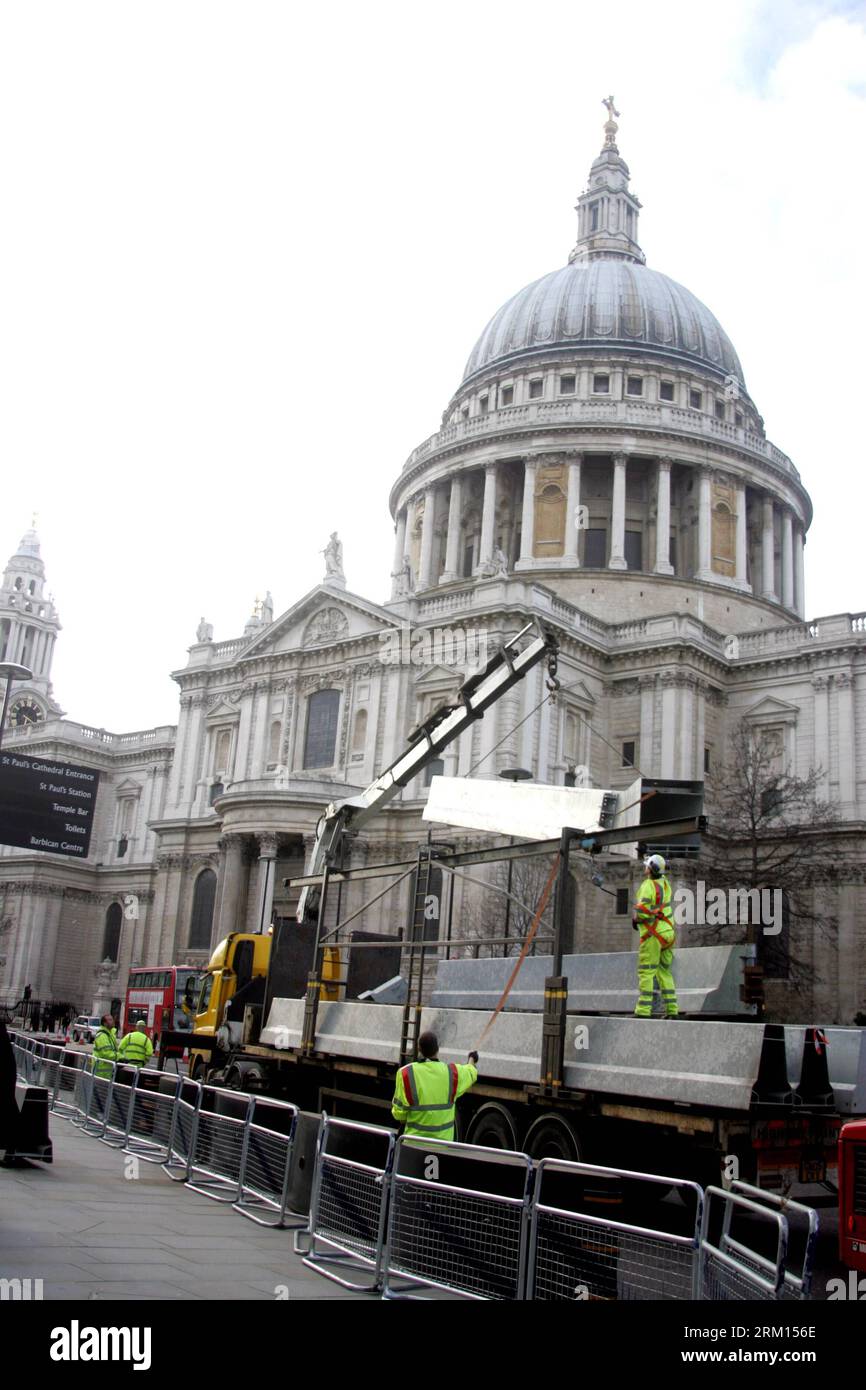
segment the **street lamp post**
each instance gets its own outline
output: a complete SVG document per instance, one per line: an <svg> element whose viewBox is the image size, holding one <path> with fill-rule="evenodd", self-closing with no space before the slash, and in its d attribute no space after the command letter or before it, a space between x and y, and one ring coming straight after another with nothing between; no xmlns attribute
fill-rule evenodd
<svg viewBox="0 0 866 1390"><path fill-rule="evenodd" d="M12 681L24 681L33 679L33 673L30 669L15 663L0 662L0 679L5 678L6 683L3 704L2 719L0 719L0 746L2 746L2 738L5 731Z"/></svg>
<svg viewBox="0 0 866 1390"><path fill-rule="evenodd" d="M505 943L503 948L504 956L507 956L509 932L513 867L513 859L509 858L508 865L507 884L506 913L504 933ZM529 770L522 768L500 770L499 777L514 783L531 779L532 774ZM513 844L513 835L509 839L509 844Z"/></svg>

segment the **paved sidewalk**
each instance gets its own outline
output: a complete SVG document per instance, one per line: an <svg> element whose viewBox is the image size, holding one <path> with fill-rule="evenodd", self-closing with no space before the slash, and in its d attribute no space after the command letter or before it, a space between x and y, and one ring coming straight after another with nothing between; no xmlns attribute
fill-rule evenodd
<svg viewBox="0 0 866 1390"><path fill-rule="evenodd" d="M25 1168L0 1168L0 1278L42 1279L45 1300L196 1300L205 1299L248 1300L303 1299L367 1299L374 1295L353 1294L305 1267L292 1250L292 1232L264 1229L231 1209L170 1180L158 1165L138 1161L135 1179L124 1175L135 1160L81 1133L62 1117L51 1115L50 1127L54 1150L54 1165L33 1164Z"/></svg>

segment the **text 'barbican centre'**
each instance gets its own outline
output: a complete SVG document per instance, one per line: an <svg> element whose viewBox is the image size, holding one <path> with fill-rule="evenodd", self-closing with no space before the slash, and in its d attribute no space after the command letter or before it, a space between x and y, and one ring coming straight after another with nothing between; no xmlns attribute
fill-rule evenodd
<svg viewBox="0 0 866 1390"><path fill-rule="evenodd" d="M85 862L7 847L0 850L0 1003L31 995L99 1010L123 994L130 964L204 963L217 939L291 914L297 896L282 881L303 871L323 806L367 785L404 748L408 731L456 691L466 671L459 658L463 633L480 634L489 653L535 615L553 628L561 644L561 693L544 704L544 671L539 667L445 751L435 773L489 776L517 767L554 784L577 775L600 787L625 788L635 774L704 780L710 823L732 735L746 723L780 775L820 773L819 792L838 816L809 896L814 917L791 926L791 951L804 967L797 985L783 966L767 984L767 1001L777 1015L849 1023L866 1007L866 616L846 614L806 621L803 547L813 510L796 468L767 438L734 348L715 316L685 288L646 265L638 240L638 210L610 108L604 143L578 201L578 237L565 265L514 294L483 329L438 431L413 451L390 490L395 536L391 598L382 605L348 591L339 562L326 579L275 618L270 595L237 638L217 642L203 620L185 666L173 674L180 689L178 725L112 735L62 719L49 682L58 615L46 596L37 536L29 531L5 570L0 598L0 659L28 664L35 677L15 690L4 746L100 769L101 784L90 854ZM610 893L597 891L582 864L576 870L575 950L634 950L630 905L638 868L620 859L601 865ZM411 857L427 828L421 821L430 768L351 843L353 864ZM407 882L370 910L362 926L397 934L406 923ZM452 922L454 936L478 934L479 901L458 883ZM431 637L420 664L400 641L407 628ZM343 895L344 916L375 891L360 881ZM673 862L674 881L696 876L695 862ZM460 831L447 839L468 846L480 840ZM684 944L702 944L696 927L681 934ZM132 894L138 917L123 914Z"/></svg>

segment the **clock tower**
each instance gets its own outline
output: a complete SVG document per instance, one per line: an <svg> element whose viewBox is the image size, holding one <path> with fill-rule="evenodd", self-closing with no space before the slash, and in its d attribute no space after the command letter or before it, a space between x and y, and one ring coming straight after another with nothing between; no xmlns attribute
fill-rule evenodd
<svg viewBox="0 0 866 1390"><path fill-rule="evenodd" d="M17 550L7 564L0 588L0 661L15 662L29 668L33 673L32 680L15 684L8 719L12 725L34 724L48 718L61 716L62 712L53 697L50 677L54 645L60 625L52 597L44 593L45 573L37 532L31 527L22 538Z"/></svg>

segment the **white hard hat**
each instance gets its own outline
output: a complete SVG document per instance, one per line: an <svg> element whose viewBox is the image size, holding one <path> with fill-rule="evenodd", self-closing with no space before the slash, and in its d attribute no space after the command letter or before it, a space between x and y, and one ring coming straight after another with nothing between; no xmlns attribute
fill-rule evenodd
<svg viewBox="0 0 866 1390"><path fill-rule="evenodd" d="M664 874L666 869L666 863L663 857L658 854L649 855L645 860L645 867L649 872L657 874Z"/></svg>

